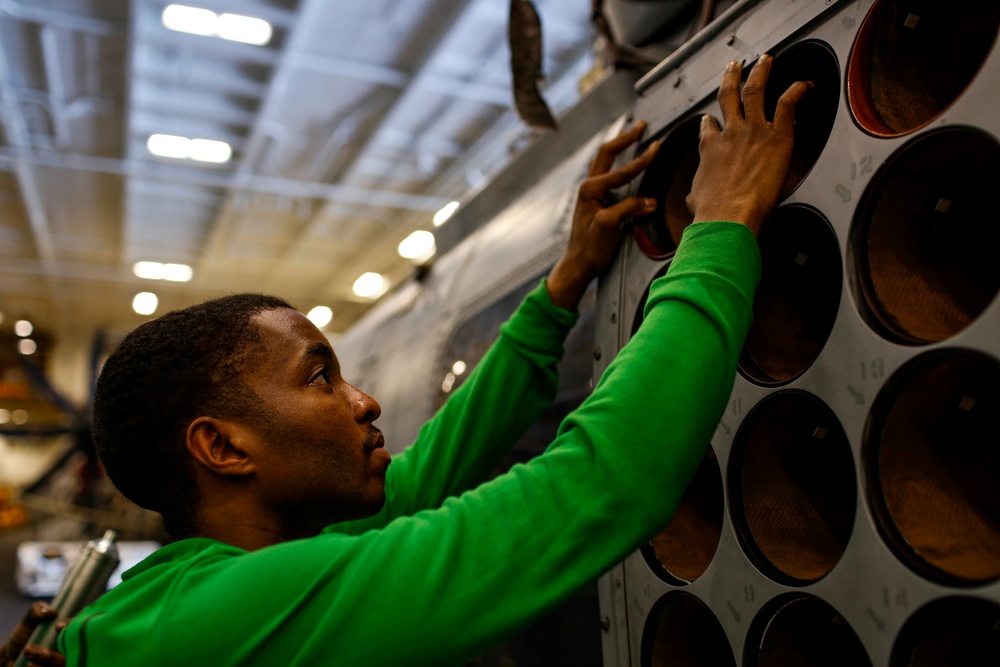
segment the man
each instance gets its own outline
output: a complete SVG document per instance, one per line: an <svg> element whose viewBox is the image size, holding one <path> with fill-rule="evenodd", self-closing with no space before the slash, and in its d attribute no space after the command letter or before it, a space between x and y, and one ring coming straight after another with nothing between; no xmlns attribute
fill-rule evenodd
<svg viewBox="0 0 1000 667"><path fill-rule="evenodd" d="M718 94L726 130L710 117L703 118L700 166L688 202L694 216L669 271L650 291L644 324L544 454L487 483L480 484L522 430L544 409L556 389L555 366L581 294L612 260L626 218L651 211L652 203L632 197L605 208L608 192L627 183L652 161L658 146L613 171L614 158L641 136L642 123L601 147L582 186L566 253L500 332L500 338L471 376L422 430L413 446L391 462L376 426L380 405L341 378L336 358L322 333L280 299L251 295L228 297L161 317L138 328L108 360L95 397L95 441L109 476L128 498L163 514L167 528L178 539L125 574L124 582L76 617L59 638L70 665L460 665L547 611L654 535L667 523L699 463L731 390L760 269L755 234L779 197L791 154L794 109L808 87L798 82L782 96L772 124L764 116L764 88L772 59L764 56L750 74L741 99L739 64L728 65Z"/></svg>

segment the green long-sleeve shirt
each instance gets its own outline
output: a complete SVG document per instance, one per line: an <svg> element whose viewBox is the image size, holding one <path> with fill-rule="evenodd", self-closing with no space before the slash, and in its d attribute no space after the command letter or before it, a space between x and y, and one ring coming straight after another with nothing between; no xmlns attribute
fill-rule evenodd
<svg viewBox="0 0 1000 667"><path fill-rule="evenodd" d="M553 307L543 287L530 294L472 376L421 431L414 445L387 469L387 507L371 519L331 526L320 535L251 552L199 537L168 545L126 573L123 582L78 616L61 635L60 646L72 665L459 665L509 636L634 550L668 522L701 459L731 390L736 363L751 316L751 299L761 267L753 234L736 223L704 223L688 228L668 274L652 285L643 326L610 366L589 398L564 421L546 453L458 496L485 477L520 431L546 407L556 389L555 365L574 315Z"/></svg>

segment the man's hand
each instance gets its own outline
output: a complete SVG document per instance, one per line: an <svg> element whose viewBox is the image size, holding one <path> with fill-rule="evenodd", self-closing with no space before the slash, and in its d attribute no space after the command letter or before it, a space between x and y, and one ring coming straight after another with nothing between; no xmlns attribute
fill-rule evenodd
<svg viewBox="0 0 1000 667"><path fill-rule="evenodd" d="M554 305L574 311L591 281L606 269L614 257L622 232L622 223L631 217L651 213L656 207L656 200L630 197L609 205L607 198L611 191L626 184L645 169L653 161L660 143L655 142L640 156L619 168L609 172L618 155L638 140L647 125L641 121L627 131L623 131L614 139L602 145L590 165L587 177L580 186L567 249L552 270L547 280L548 291Z"/></svg>
<svg viewBox="0 0 1000 667"><path fill-rule="evenodd" d="M66 663L64 656L54 650L42 648L31 644L25 650L25 644L38 625L51 621L57 617L57 611L43 602L35 602L29 609L11 635L7 643L0 648L0 667L12 667L23 649L33 665L40 667L65 667ZM61 621L60 625L65 625L66 621Z"/></svg>
<svg viewBox="0 0 1000 667"><path fill-rule="evenodd" d="M741 67L736 61L729 63L723 75L718 97L723 117L724 129L720 129L717 119L710 115L703 116L700 133L700 161L687 202L696 222L723 220L743 223L756 234L780 197L791 160L794 136L794 110L813 84L798 82L789 87L779 99L772 122L767 121L764 111L766 84L772 61L771 56L765 54L756 62L740 95Z"/></svg>

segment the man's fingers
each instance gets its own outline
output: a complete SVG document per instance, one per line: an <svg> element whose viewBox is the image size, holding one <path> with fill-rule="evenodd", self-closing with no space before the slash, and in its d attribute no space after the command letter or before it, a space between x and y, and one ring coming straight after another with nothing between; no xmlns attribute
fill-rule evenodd
<svg viewBox="0 0 1000 667"><path fill-rule="evenodd" d="M602 174L595 175L588 179L592 182L593 192L598 194L598 198L603 198L608 192L629 182L649 166L656 156L660 146L660 141L654 141L642 154L624 165L612 171Z"/></svg>
<svg viewBox="0 0 1000 667"><path fill-rule="evenodd" d="M754 66L743 89L743 105L746 120L751 123L762 124L766 122L766 118L764 108L766 85L773 58L767 54L763 54Z"/></svg>
<svg viewBox="0 0 1000 667"><path fill-rule="evenodd" d="M57 651L32 644L25 648L25 656L30 660L30 664L39 667L66 667L66 662L65 657Z"/></svg>
<svg viewBox="0 0 1000 667"><path fill-rule="evenodd" d="M622 131L618 136L602 145L590 165L588 176L600 175L608 171L612 166L617 156L625 149L639 139L646 127L646 123L638 120L633 127L626 131Z"/></svg>
<svg viewBox="0 0 1000 667"><path fill-rule="evenodd" d="M815 85L810 82L800 82L792 84L779 99L776 107L773 124L774 130L783 135L790 137L794 135L794 119L795 111L798 105Z"/></svg>
<svg viewBox="0 0 1000 667"><path fill-rule="evenodd" d="M709 135L719 133L721 129L717 120L715 117L709 114L702 115L699 133L700 140Z"/></svg>
<svg viewBox="0 0 1000 667"><path fill-rule="evenodd" d="M651 198L629 197L599 212L595 217L595 223L603 225L619 227L630 218L651 213L656 209L656 200Z"/></svg>
<svg viewBox="0 0 1000 667"><path fill-rule="evenodd" d="M718 101L722 111L723 122L727 127L743 119L740 95L741 67L740 62L732 61L726 66L718 94Z"/></svg>
<svg viewBox="0 0 1000 667"><path fill-rule="evenodd" d="M24 616L11 634L9 641L4 648L8 654L18 655L31 635L40 623L53 620L57 615L57 611L44 602L39 601L32 604Z"/></svg>

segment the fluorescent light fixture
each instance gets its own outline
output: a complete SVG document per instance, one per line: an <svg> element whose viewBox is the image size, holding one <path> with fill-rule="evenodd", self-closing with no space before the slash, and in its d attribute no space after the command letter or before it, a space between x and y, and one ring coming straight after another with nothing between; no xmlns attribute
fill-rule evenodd
<svg viewBox="0 0 1000 667"><path fill-rule="evenodd" d="M158 280L163 279L164 270L164 266L161 262L141 261L133 264L133 271L134 275L140 278L154 280Z"/></svg>
<svg viewBox="0 0 1000 667"><path fill-rule="evenodd" d="M29 338L23 338L18 341L18 350L20 354L27 356L33 354L37 349L37 345L35 341Z"/></svg>
<svg viewBox="0 0 1000 667"><path fill-rule="evenodd" d="M273 32L270 24L266 21L258 18L228 13L219 15L210 10L175 4L166 6L162 14L162 22L165 27L172 30L205 36L212 36L228 40L257 45L263 45L269 42Z"/></svg>
<svg viewBox="0 0 1000 667"><path fill-rule="evenodd" d="M452 201L440 209L433 217L433 222L436 227L444 224L456 212L460 205L460 202L456 201Z"/></svg>
<svg viewBox="0 0 1000 667"><path fill-rule="evenodd" d="M322 328L329 324L333 317L333 310L326 306L316 306L310 310L306 317L318 328Z"/></svg>
<svg viewBox="0 0 1000 667"><path fill-rule="evenodd" d="M20 337L24 338L28 336L33 332L34 328L31 322L26 320L19 320L15 322L14 327L15 334Z"/></svg>
<svg viewBox="0 0 1000 667"><path fill-rule="evenodd" d="M403 258L420 261L428 259L435 253L436 249L434 235L428 231L419 230L412 233L398 245L398 254Z"/></svg>
<svg viewBox="0 0 1000 667"><path fill-rule="evenodd" d="M190 139L181 136L161 134L152 134L147 141L147 148L153 154L162 157L185 159L190 156Z"/></svg>
<svg viewBox="0 0 1000 667"><path fill-rule="evenodd" d="M182 136L161 134L152 134L147 141L147 148L151 153L160 157L179 159L189 159L206 162L217 163L225 163L232 157L232 150L229 144L221 141L202 139L191 139Z"/></svg>
<svg viewBox="0 0 1000 667"><path fill-rule="evenodd" d="M171 263L163 264L163 279L168 281L179 282L187 282L191 280L193 276L193 270L190 266L183 264Z"/></svg>
<svg viewBox="0 0 1000 667"><path fill-rule="evenodd" d="M177 282L187 282L191 280L193 276L193 269L189 266L184 264L170 263L164 264L159 262L141 261L133 264L133 274L140 278L154 280L165 280Z"/></svg>
<svg viewBox="0 0 1000 667"><path fill-rule="evenodd" d="M267 21L252 17L226 13L219 16L216 35L221 38L234 41L256 45L263 45L269 42L272 34L272 27Z"/></svg>
<svg viewBox="0 0 1000 667"><path fill-rule="evenodd" d="M213 163L225 163L231 158L232 150L228 143L220 141L201 139L194 139L190 141L190 158L194 160Z"/></svg>
<svg viewBox="0 0 1000 667"><path fill-rule="evenodd" d="M380 274L372 272L368 272L359 277L353 284L353 290L356 295L365 298L373 298L380 295L384 291L385 287L384 279Z"/></svg>
<svg viewBox="0 0 1000 667"><path fill-rule="evenodd" d="M169 29L181 32L206 36L211 36L216 34L219 19L218 15L210 10L175 4L171 4L164 9L162 15L163 25Z"/></svg>
<svg viewBox="0 0 1000 667"><path fill-rule="evenodd" d="M132 304L133 310L140 315L149 315L155 312L158 305L158 298L154 293L148 292L141 292L135 295Z"/></svg>

